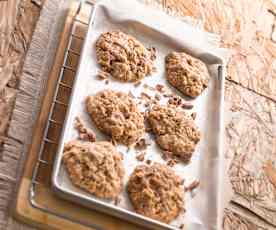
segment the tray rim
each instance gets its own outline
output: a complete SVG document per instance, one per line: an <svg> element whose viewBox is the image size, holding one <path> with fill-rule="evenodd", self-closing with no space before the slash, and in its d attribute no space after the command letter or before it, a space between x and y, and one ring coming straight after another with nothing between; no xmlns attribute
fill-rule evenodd
<svg viewBox="0 0 276 230"><path fill-rule="evenodd" d="M99 5L99 1L98 3L94 4L94 8L88 24L88 30L85 37L80 56L77 69L75 76L71 94L69 101L64 123L60 137L56 156L54 162L54 167L51 180L52 182L51 186L54 192L60 197L67 200L72 201L79 204L84 206L119 218L146 227L150 227L154 229L179 229L175 226L169 225L142 215L111 204L108 204L105 202L92 197L87 197L82 194L73 191L69 191L63 188L58 182L58 175L61 165L61 157L59 157L62 151L64 145L63 141L66 127L70 116L71 105L73 100L73 96L76 89L76 82L78 78L81 64L84 58L84 50L87 45L88 41L88 32L93 25L95 14ZM218 67L218 72L219 90L223 91L219 102L220 106L219 113L219 128L222 132L223 128L223 113L224 95L224 91L225 73L224 75L225 65L223 64L216 64ZM219 135L218 148L218 153L219 167L221 167L222 153L222 140L223 132ZM219 192L217 198L220 199L220 194ZM219 208L219 202L218 205L217 211ZM217 189L221 189L220 187Z"/></svg>

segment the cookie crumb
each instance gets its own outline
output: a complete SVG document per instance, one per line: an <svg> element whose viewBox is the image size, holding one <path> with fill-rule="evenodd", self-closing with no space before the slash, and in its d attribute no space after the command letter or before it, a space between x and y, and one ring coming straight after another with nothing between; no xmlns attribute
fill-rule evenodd
<svg viewBox="0 0 276 230"><path fill-rule="evenodd" d="M152 91L156 90L154 89L156 88L152 87L146 83L144 83L143 86L143 88L148 89Z"/></svg>
<svg viewBox="0 0 276 230"><path fill-rule="evenodd" d="M196 112L193 112L191 115L192 119L195 120L197 115Z"/></svg>
<svg viewBox="0 0 276 230"><path fill-rule="evenodd" d="M145 130L147 132L152 132L152 128L150 127L146 127Z"/></svg>
<svg viewBox="0 0 276 230"><path fill-rule="evenodd" d="M116 197L114 201L114 203L116 206L121 202L121 198L120 197Z"/></svg>
<svg viewBox="0 0 276 230"><path fill-rule="evenodd" d="M157 69L154 65L152 68L152 73L156 73L157 71Z"/></svg>
<svg viewBox="0 0 276 230"><path fill-rule="evenodd" d="M148 159L147 158L146 162L149 166L150 165L152 161Z"/></svg>
<svg viewBox="0 0 276 230"><path fill-rule="evenodd" d="M128 95L132 98L134 99L135 97L131 91L129 91Z"/></svg>
<svg viewBox="0 0 276 230"><path fill-rule="evenodd" d="M136 81L134 84L135 87L139 87L137 86L141 85L141 81Z"/></svg>
<svg viewBox="0 0 276 230"><path fill-rule="evenodd" d="M159 94L155 94L155 97L154 98L158 101L162 100L161 99L161 96Z"/></svg>
<svg viewBox="0 0 276 230"><path fill-rule="evenodd" d="M175 159L170 159L167 163L168 166L171 167L172 167L177 163Z"/></svg>
<svg viewBox="0 0 276 230"><path fill-rule="evenodd" d="M156 58L156 48L155 47L151 47L146 49L149 50L151 54L151 60L155 60Z"/></svg>
<svg viewBox="0 0 276 230"><path fill-rule="evenodd" d="M146 101L148 102L145 102L144 106L147 107L151 106L150 105L150 102Z"/></svg>
<svg viewBox="0 0 276 230"><path fill-rule="evenodd" d="M183 109L188 109L189 110L193 108L194 107L193 104L185 102L183 102L181 106Z"/></svg>
<svg viewBox="0 0 276 230"><path fill-rule="evenodd" d="M144 83L143 86L143 88L147 89L148 87L149 89L149 85L146 83Z"/></svg>
<svg viewBox="0 0 276 230"><path fill-rule="evenodd" d="M150 100L151 98L152 97L147 94L148 93L142 92L141 95L141 99L146 99Z"/></svg>
<svg viewBox="0 0 276 230"><path fill-rule="evenodd" d="M117 145L117 143L115 139L111 138L110 142L115 146Z"/></svg>
<svg viewBox="0 0 276 230"><path fill-rule="evenodd" d="M185 191L190 191L191 192L199 186L200 182L197 180L193 180L195 181L192 181L189 185L185 187Z"/></svg>
<svg viewBox="0 0 276 230"><path fill-rule="evenodd" d="M163 93L165 90L165 86L161 84L157 84L155 87L157 91L160 91L158 92Z"/></svg>
<svg viewBox="0 0 276 230"><path fill-rule="evenodd" d="M140 150L144 150L151 144L150 141L145 139L146 138L141 138L135 145L135 149Z"/></svg>
<svg viewBox="0 0 276 230"><path fill-rule="evenodd" d="M98 74L97 77L99 80L103 80L106 79L106 76L102 75L103 74Z"/></svg>
<svg viewBox="0 0 276 230"><path fill-rule="evenodd" d="M167 165L171 167L172 167L176 164L180 162L180 161L179 157L175 156L173 152L167 151L162 151L162 156L163 160L167 161Z"/></svg>
<svg viewBox="0 0 276 230"><path fill-rule="evenodd" d="M175 96L171 97L168 101L168 104L176 106L180 106L182 103L182 99L181 98L177 96Z"/></svg>
<svg viewBox="0 0 276 230"><path fill-rule="evenodd" d="M154 105L158 104L158 100L154 99L152 101L151 99L151 104Z"/></svg>
<svg viewBox="0 0 276 230"><path fill-rule="evenodd" d="M86 127L85 127L84 123L81 119L81 118L77 116L75 119L75 123L74 126L77 131L78 131L79 135L79 139L82 140L91 142L95 142L96 138L96 136L94 132L90 129Z"/></svg>
<svg viewBox="0 0 276 230"><path fill-rule="evenodd" d="M169 98L173 96L171 93L165 93L162 95L166 98Z"/></svg>
<svg viewBox="0 0 276 230"><path fill-rule="evenodd" d="M106 79L109 75L110 74L106 72L101 70L98 70L97 78L100 80L102 80Z"/></svg>
<svg viewBox="0 0 276 230"><path fill-rule="evenodd" d="M162 157L164 160L168 160L168 159L172 158L173 153L169 151L162 151Z"/></svg>
<svg viewBox="0 0 276 230"><path fill-rule="evenodd" d="M146 153L145 151L140 153L136 156L136 159L139 161L144 161Z"/></svg>

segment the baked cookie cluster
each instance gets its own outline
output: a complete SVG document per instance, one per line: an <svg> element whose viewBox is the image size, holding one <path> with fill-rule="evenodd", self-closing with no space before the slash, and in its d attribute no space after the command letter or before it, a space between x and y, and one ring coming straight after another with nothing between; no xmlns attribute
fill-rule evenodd
<svg viewBox="0 0 276 230"><path fill-rule="evenodd" d="M151 74L154 70L155 50L145 48L142 43L132 36L124 33L120 31L114 31L101 34L99 38L96 43L96 54L98 62L103 70L111 74L115 78L121 81L129 82L141 80L146 76Z"/></svg>
<svg viewBox="0 0 276 230"><path fill-rule="evenodd" d="M128 194L136 212L146 216L166 223L170 222L178 216L183 209L184 205L184 190L182 186L182 179L174 173L172 169L164 165L157 163L152 164L154 165L140 165L136 167L134 171L131 175L128 182L127 187Z"/></svg>
<svg viewBox="0 0 276 230"><path fill-rule="evenodd" d="M121 193L123 186L123 177L125 172L122 161L123 157L110 142L103 141L93 142L85 142L75 140L65 144L63 152L63 162L66 168L70 178L73 184L100 198L114 199Z"/></svg>
<svg viewBox="0 0 276 230"><path fill-rule="evenodd" d="M144 118L133 99L129 95L119 91L108 90L104 90L99 92L93 96L89 96L86 100L86 107L89 114L98 129L111 136L113 140L122 143L126 145L130 145L135 143L143 136L145 131L144 122Z"/></svg>
<svg viewBox="0 0 276 230"><path fill-rule="evenodd" d="M166 77L169 83L185 95L194 98L200 95L207 86L209 81L209 75L208 70L206 66L202 61L191 56L183 52L172 52L166 56Z"/></svg>
<svg viewBox="0 0 276 230"><path fill-rule="evenodd" d="M195 150L196 145L200 139L200 132L198 128L195 124L193 119L182 110L174 106L164 106L156 105L149 111L148 116L148 120L151 127L156 137L156 141L162 149L167 151L176 157L185 162L189 161L192 155Z"/></svg>

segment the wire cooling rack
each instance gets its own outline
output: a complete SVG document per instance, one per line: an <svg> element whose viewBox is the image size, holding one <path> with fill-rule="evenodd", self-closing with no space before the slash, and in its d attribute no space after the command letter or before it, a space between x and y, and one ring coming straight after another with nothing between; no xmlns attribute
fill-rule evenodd
<svg viewBox="0 0 276 230"><path fill-rule="evenodd" d="M89 23L92 18L94 10L94 3L90 1L82 1L80 2L72 23L69 35L68 43L66 48L63 63L60 70L58 79L47 122L40 148L37 161L35 164L29 191L29 199L30 203L33 207L42 211L58 217L96 229L102 229L98 226L94 225L73 218L65 213L62 213L41 204L36 200L39 192L39 186L43 184L44 185L51 186L51 177L52 167L54 163L54 153L56 152L59 142L59 137L62 131L63 124L65 117L70 96L74 81L75 74L77 70L79 57L81 52L83 42L85 38ZM88 20L86 21L80 16L84 8L89 10Z"/></svg>

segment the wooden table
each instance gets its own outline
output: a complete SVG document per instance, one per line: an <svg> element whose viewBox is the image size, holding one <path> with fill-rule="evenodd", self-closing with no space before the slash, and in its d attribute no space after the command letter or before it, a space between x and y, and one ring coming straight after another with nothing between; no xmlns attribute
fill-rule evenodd
<svg viewBox="0 0 276 230"><path fill-rule="evenodd" d="M229 176L236 195L234 201L255 210L260 215L271 221L276 215L274 210L270 211L266 208L276 200L275 166L276 156L276 67L275 59L276 53L276 45L271 39L273 24L275 25L275 5L259 0L251 1L241 0L238 5L236 1L224 0L224 10L222 10L221 5L208 1L181 0L167 0L162 2L162 7L170 14L181 16L191 16L195 19L201 19L206 29L221 34L223 39L222 45L233 49L234 53L229 66L228 79L226 87L226 100L227 104L226 111L232 114L227 120L225 154L229 161ZM35 24L44 1L36 0L10 0L0 2L0 18L0 116L0 138L2 145L2 155L0 175L0 204L2 208L0 214L0 224L8 229L15 229L23 226L11 218L7 212L12 190L15 184L17 161L20 155L21 140L14 130L8 130L9 122L16 94L21 92L19 81L22 77L22 68L26 52L30 43ZM228 207L225 211L224 229L268 229L262 221L254 219L245 211L235 210ZM157 1L144 1L148 4L155 6ZM26 97L33 92L27 89ZM226 12L233 16L226 17ZM269 163L274 161L274 167ZM15 11L17 16L13 16Z"/></svg>

